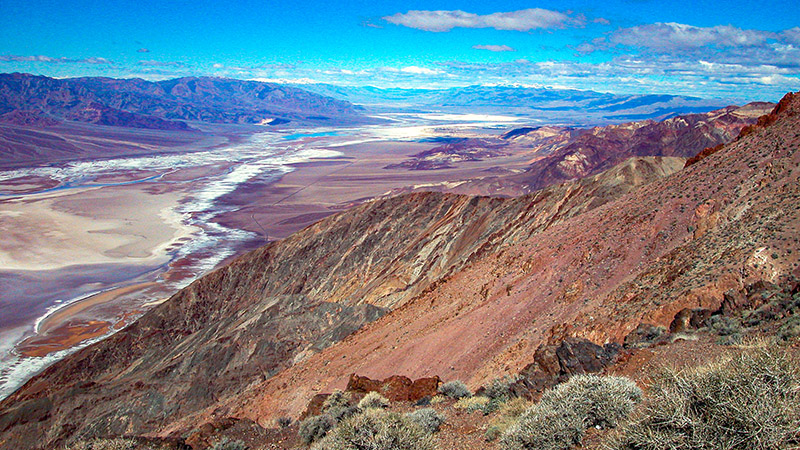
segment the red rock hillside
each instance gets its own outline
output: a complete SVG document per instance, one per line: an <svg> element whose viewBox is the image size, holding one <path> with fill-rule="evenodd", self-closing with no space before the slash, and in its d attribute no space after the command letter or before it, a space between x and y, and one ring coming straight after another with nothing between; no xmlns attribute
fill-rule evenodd
<svg viewBox="0 0 800 450"><path fill-rule="evenodd" d="M299 416L315 394L345 387L352 373L378 380L400 375L413 379L438 376L443 380L462 379L474 388L495 375L516 373L528 365L542 344L563 342L566 337L587 338L597 343L620 342L642 322L666 326L686 307L719 308L724 294L761 280L779 283L798 270L800 211L799 99L791 98L775 113L774 120L685 169L683 158L634 158L598 175L511 199L420 193L369 203L326 219L282 241L259 249L200 279L122 331L55 364L0 403L0 449L47 447L82 436L117 435L184 436L215 418L238 417L266 424L279 416Z"/></svg>

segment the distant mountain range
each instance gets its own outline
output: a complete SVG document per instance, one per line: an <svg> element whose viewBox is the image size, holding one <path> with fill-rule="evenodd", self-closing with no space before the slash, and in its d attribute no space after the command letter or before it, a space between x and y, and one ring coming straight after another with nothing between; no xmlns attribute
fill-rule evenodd
<svg viewBox="0 0 800 450"><path fill-rule="evenodd" d="M261 82L207 77L190 77L154 82L137 79L118 79L95 77L60 79L17 73L0 75L0 122L30 126L50 126L56 121L65 120L123 127L175 130L185 130L191 128L184 121L249 124L282 124L290 122L300 122L306 124L347 124L369 122L362 109L346 101L338 100L293 87Z"/></svg>
<svg viewBox="0 0 800 450"><path fill-rule="evenodd" d="M327 84L294 85L312 92L366 106L371 109L392 108L417 109L423 111L435 110L456 112L467 110L473 112L513 114L540 118L542 122L550 124L592 125L634 120L651 119L660 120L682 114L706 112L733 104L730 99L704 99L696 97L673 95L622 95L585 90L507 86L487 86L479 85L446 89L412 89L364 87L346 87Z"/></svg>

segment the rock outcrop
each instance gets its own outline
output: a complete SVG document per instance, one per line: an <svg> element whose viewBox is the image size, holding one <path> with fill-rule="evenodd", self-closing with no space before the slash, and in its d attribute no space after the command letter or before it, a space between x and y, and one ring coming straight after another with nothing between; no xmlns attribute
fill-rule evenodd
<svg viewBox="0 0 800 450"><path fill-rule="evenodd" d="M587 340L578 338L567 338L558 344L542 345L534 352L533 361L520 371L518 380L512 384L510 389L513 394L520 397L534 398L539 396L544 390L564 381L574 375L600 372L614 363L622 347L618 344L611 343L601 346Z"/></svg>

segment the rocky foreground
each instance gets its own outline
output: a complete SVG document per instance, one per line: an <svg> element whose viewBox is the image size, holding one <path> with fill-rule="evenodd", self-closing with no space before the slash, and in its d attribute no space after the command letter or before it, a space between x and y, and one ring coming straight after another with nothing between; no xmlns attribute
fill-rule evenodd
<svg viewBox="0 0 800 450"><path fill-rule="evenodd" d="M82 436L139 435L184 438L221 418L269 426L279 417L299 418L315 395L346 387L353 373L379 380L394 375L464 380L473 390L500 375L522 374L518 393L531 396L573 373L606 370L613 365L644 368L647 356L623 353L623 344L655 341L660 326L675 333L703 326L708 318L763 307L752 292L793 290L790 279L799 274L797 253L800 249L800 154L800 96L788 94L772 113L727 146L706 153L687 167L678 158L644 157L630 159L598 175L511 199L421 193L372 202L326 219L282 241L268 245L199 280L119 333L52 366L0 404L0 448L48 448Z"/></svg>

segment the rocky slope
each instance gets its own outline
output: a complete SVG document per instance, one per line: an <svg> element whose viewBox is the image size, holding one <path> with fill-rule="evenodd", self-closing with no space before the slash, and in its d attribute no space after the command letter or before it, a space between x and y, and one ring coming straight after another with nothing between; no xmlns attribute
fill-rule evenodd
<svg viewBox="0 0 800 450"><path fill-rule="evenodd" d="M583 211L597 207L640 185L680 169L682 158L642 158L598 176L542 191L533 196L512 201L431 193L389 199L367 204L323 221L284 240L257 251L201 279L118 334L51 367L3 403L0 428L10 439L38 433L54 440L73 434L156 433L174 422L217 403L221 398L232 398L251 385L309 357L342 338L364 323L377 319L389 308L395 309L431 289L437 282L503 242L519 241ZM71 412L62 417L54 409ZM112 398L125 399L123 406Z"/></svg>
<svg viewBox="0 0 800 450"><path fill-rule="evenodd" d="M262 123L297 121L312 123L352 123L366 121L360 110L349 103L312 93L296 88L261 82L205 77L190 77L154 82L137 79L117 79L96 77L61 79L15 73L0 75L0 114L5 120L19 122L19 117L5 115L14 111L36 111L52 118L126 127L174 130L188 129L187 121L222 123Z"/></svg>
<svg viewBox="0 0 800 450"><path fill-rule="evenodd" d="M463 269L442 278L426 292L337 344L254 387L242 396L222 403L227 414L266 422L267 418L299 412L313 393L341 387L352 372L378 379L398 373L412 378L437 375L444 379L464 379L475 388L497 374L516 373L529 364L541 344L558 342L568 336L587 338L597 343L620 342L643 322L668 327L678 312L688 307L719 308L728 289L738 290L758 280L777 282L800 273L796 256L800 248L800 154L800 98L789 96L779 106L774 125L759 129L695 164L662 180L644 185L619 198L530 235L512 233L530 229L528 223L506 222L508 236L520 236L519 240L504 238L482 252L476 252ZM174 429L202 419L196 417Z"/></svg>
<svg viewBox="0 0 800 450"><path fill-rule="evenodd" d="M753 103L740 107L732 106L706 113L683 115L661 121L648 120L583 129L557 126L525 127L511 130L496 138L482 138L460 139L443 144L418 154L398 165L413 170L424 170L453 167L462 162L489 159L510 154L523 155L532 162L522 173L509 174L498 168L501 173L463 182L455 189L446 189L455 193L493 195L523 195L550 185L581 178L606 170L631 157L642 156L659 156L692 157L704 149L729 143L745 127L755 124L758 117L769 112L775 105L770 103Z"/></svg>
<svg viewBox="0 0 800 450"><path fill-rule="evenodd" d="M345 386L352 372L378 380L392 376L461 378L476 388L492 376L522 371L543 344L558 344L568 337L587 338L596 343L620 342L641 323L669 326L678 312L688 307L719 308L725 292L762 280L777 282L798 271L796 254L800 249L800 154L800 96L786 96L772 117L735 142L682 170L682 158L636 158L596 176L511 199L421 193L369 203L324 220L280 242L264 247L201 279L111 338L77 353L46 370L0 404L0 448L33 448L76 436L120 434L182 435L213 419L232 415L266 424L279 415L299 415L314 394Z"/></svg>

